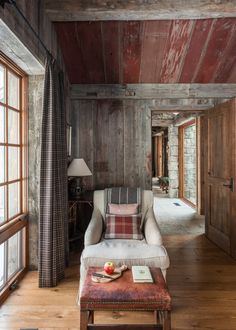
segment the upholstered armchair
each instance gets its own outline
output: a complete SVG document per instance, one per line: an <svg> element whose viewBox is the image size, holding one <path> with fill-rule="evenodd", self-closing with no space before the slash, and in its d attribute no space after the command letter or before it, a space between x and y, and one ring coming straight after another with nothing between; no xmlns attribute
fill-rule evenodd
<svg viewBox="0 0 236 330"><path fill-rule="evenodd" d="M133 265L146 265L152 267L159 267L165 278L167 269L169 266L169 258L165 247L163 246L161 234L153 212L153 195L152 191L128 188L111 188L94 192L94 209L91 220L85 234L85 238L84 243L85 247L81 256L80 281L80 289L82 288L88 267L102 267L106 261L114 261L117 266L125 264L129 267ZM142 215L142 227L143 239L108 239L104 238L104 231L106 227L105 218L107 211L108 202L120 204L139 203L140 210Z"/></svg>

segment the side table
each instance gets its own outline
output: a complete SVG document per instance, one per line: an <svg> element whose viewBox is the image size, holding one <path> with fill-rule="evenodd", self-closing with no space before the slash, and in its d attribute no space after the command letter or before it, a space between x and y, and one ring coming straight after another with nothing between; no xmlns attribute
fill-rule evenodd
<svg viewBox="0 0 236 330"><path fill-rule="evenodd" d="M68 223L69 229L68 227L69 237L69 243L72 243L77 241L81 241L82 243L78 245L83 245L83 241L84 234L90 221L93 209L93 191L87 191L78 198L71 198L68 203L69 208L68 217Z"/></svg>

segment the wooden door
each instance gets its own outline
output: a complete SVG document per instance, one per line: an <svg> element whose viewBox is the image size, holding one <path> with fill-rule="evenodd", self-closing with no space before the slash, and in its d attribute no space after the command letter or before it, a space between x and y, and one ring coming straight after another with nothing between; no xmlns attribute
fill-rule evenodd
<svg viewBox="0 0 236 330"><path fill-rule="evenodd" d="M213 109L209 110L207 116L207 130L206 157L205 161L207 161L206 186L205 196L206 202L206 236L225 251L235 257L236 220L235 216L236 202L234 187L235 175L236 145L235 141L236 131L235 100L233 100L220 105Z"/></svg>

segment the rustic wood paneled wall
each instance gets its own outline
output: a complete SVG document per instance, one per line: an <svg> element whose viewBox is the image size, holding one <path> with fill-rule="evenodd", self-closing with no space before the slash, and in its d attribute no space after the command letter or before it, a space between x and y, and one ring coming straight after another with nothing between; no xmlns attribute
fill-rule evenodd
<svg viewBox="0 0 236 330"><path fill-rule="evenodd" d="M151 110L145 105L145 101L133 100L72 100L73 124L73 134L72 139L74 156L84 158L94 175L86 178L87 187L93 189L101 189L112 186L140 186L149 190L151 186L151 174L148 170L148 157L151 153Z"/></svg>

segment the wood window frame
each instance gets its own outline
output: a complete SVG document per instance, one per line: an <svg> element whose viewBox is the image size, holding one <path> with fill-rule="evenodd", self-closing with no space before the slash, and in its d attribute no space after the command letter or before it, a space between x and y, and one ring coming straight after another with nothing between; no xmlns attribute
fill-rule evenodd
<svg viewBox="0 0 236 330"><path fill-rule="evenodd" d="M19 144L15 144L20 150L19 163L20 161L19 179L10 181L6 181L7 173L4 182L0 184L0 186L7 186L9 183L20 182L20 212L11 218L8 217L8 191L5 195L6 201L6 210L7 214L6 221L0 225L0 244L2 244L11 238L12 236L21 231L23 236L22 241L21 253L22 257L21 267L6 283L0 294L0 306L12 291L12 286L24 276L28 269L28 77L25 73L3 54L0 51L0 63L7 71L12 72L15 76L19 77L19 91L20 95L19 104L19 109L9 106L7 101L8 93L8 82L6 76L6 89L5 93L6 99L4 104L0 102L0 106L3 106L6 110L7 115L9 109L19 113L20 117L19 130L20 137ZM6 138L5 143L0 143L1 146L5 146L8 151L8 145L9 146L15 146L11 143L8 143L8 130L5 137ZM5 161L5 171L8 171L8 152L6 150ZM6 115L6 125L7 127L8 116Z"/></svg>
<svg viewBox="0 0 236 330"><path fill-rule="evenodd" d="M198 188L199 190L198 183L198 147L199 143L198 138L198 121L195 119L193 119L189 121L180 126L179 127L179 135L178 133L179 139L179 145L178 150L179 148L179 198L180 198L186 203L195 209L196 208L198 207ZM188 127L193 126L191 125L196 125L196 205L184 197L184 130Z"/></svg>

